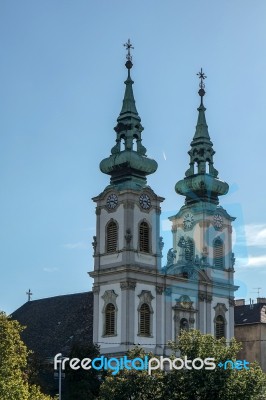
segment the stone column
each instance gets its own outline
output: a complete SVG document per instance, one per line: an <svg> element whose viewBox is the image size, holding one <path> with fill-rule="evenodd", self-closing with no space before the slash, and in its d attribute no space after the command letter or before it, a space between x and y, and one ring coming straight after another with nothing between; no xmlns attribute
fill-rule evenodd
<svg viewBox="0 0 266 400"><path fill-rule="evenodd" d="M164 323L165 327L164 328L165 336L164 340L165 344L165 351L167 351L168 347L167 348L166 344L168 341L173 339L172 336L172 292L171 288L166 288L165 290L165 294L164 298L165 302L165 319Z"/></svg>
<svg viewBox="0 0 266 400"><path fill-rule="evenodd" d="M212 303L212 295L208 294L206 296L206 333L209 334L214 334L213 329L212 312L210 311L212 311L211 307Z"/></svg>
<svg viewBox="0 0 266 400"><path fill-rule="evenodd" d="M99 331L99 317L100 313L99 306L99 294L100 290L99 286L95 286L94 284L93 289L93 333L93 343L98 343L100 338L101 333Z"/></svg>
<svg viewBox="0 0 266 400"><path fill-rule="evenodd" d="M201 292L199 292L198 299L199 303L198 310L199 308L198 323L198 329L199 329L201 333L205 334L206 332L206 315L205 310L206 312L205 300L206 298L205 293Z"/></svg>
<svg viewBox="0 0 266 400"><path fill-rule="evenodd" d="M128 280L120 283L121 291L121 316L123 316L121 323L121 343L128 345L134 345L135 321L135 298L134 293L136 285L136 282Z"/></svg>
<svg viewBox="0 0 266 400"><path fill-rule="evenodd" d="M156 314L155 312L156 318L156 333L155 331L156 337L155 335L156 341L156 351L155 349L156 354L162 354L163 350L163 346L164 340L163 336L164 322L163 316L162 299L163 287L161 286L156 286Z"/></svg>

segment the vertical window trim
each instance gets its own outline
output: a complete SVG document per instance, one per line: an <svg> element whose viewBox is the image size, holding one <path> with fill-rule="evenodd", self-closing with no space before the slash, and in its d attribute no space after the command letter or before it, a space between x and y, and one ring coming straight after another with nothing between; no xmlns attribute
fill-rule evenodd
<svg viewBox="0 0 266 400"><path fill-rule="evenodd" d="M225 317L220 314L216 316L215 321L215 338L218 339L224 338L226 334L226 330ZM219 332L217 334L217 328L219 328ZM222 332L222 333L220 332L221 330ZM217 320L219 319L220 321Z"/></svg>
<svg viewBox="0 0 266 400"><path fill-rule="evenodd" d="M150 225L146 219L144 219L140 221L138 228L138 232L139 250L140 252L148 254L151 253L151 229ZM141 234L141 228L143 225L144 224L146 225L147 233L147 245L146 250L144 245L142 248L141 241L142 243Z"/></svg>
<svg viewBox="0 0 266 400"><path fill-rule="evenodd" d="M146 303L142 303L139 310L139 335L142 336L151 336L151 311L149 305Z"/></svg>
<svg viewBox="0 0 266 400"><path fill-rule="evenodd" d="M114 219L110 219L106 225L106 253L109 254L115 253L118 249L118 224ZM108 230L110 229L110 225L113 225L111 226L116 227L116 231L113 233L115 236L114 238L110 238L110 234Z"/></svg>
<svg viewBox="0 0 266 400"><path fill-rule="evenodd" d="M224 324L224 336L222 337L226 338L227 336L227 321L226 314L228 311L228 309L224 303L217 303L215 307L213 307L215 311L214 320L213 318L214 329L213 333L215 338L218 339L216 335L217 323L217 319L219 316L223 318Z"/></svg>
<svg viewBox="0 0 266 400"><path fill-rule="evenodd" d="M154 337L152 336L153 328L153 313L154 313L152 305L152 301L154 297L150 291L146 290L142 290L140 294L138 296L140 300L139 305L137 310L138 312L138 336L147 337ZM144 334L142 333L140 328L141 316L140 312L143 305L143 303L147 305L149 309L149 334Z"/></svg>
<svg viewBox="0 0 266 400"><path fill-rule="evenodd" d="M223 269L225 264L224 261L224 244L223 240L219 237L218 237L214 239L213 244L213 257L214 265L216 268ZM217 255L217 249L219 253ZM218 241L220 243L217 245ZM220 256L219 254L220 252Z"/></svg>
<svg viewBox="0 0 266 400"><path fill-rule="evenodd" d="M107 304L105 308L105 330L104 335L107 336L114 336L116 333L116 329L115 325L116 319L116 309L114 304L110 302L110 303Z"/></svg>
<svg viewBox="0 0 266 400"><path fill-rule="evenodd" d="M100 297L102 298L104 302L102 310L102 337L109 336L117 336L117 324L118 308L116 302L118 295L113 291L115 290L106 290L102 296ZM112 334L107 333L106 322L106 309L109 304L112 304L114 307L114 333Z"/></svg>
<svg viewBox="0 0 266 400"><path fill-rule="evenodd" d="M186 241L185 256L185 260L188 261L192 261L194 260L195 252L195 244L193 239L189 237Z"/></svg>

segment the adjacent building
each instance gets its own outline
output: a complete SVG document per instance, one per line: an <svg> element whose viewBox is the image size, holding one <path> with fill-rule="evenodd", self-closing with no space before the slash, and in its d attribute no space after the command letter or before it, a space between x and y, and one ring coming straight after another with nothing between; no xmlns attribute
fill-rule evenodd
<svg viewBox="0 0 266 400"><path fill-rule="evenodd" d="M257 361L266 373L266 298L257 298L257 303L245 304L245 300L236 300L234 315L235 313L235 338L242 343L242 349L239 354L239 359L245 359L250 362Z"/></svg>

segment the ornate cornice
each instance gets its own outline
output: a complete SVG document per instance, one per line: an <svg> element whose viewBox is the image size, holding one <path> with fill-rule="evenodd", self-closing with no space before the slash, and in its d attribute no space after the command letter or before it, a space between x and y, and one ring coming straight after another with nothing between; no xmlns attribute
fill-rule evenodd
<svg viewBox="0 0 266 400"><path fill-rule="evenodd" d="M136 284L136 282L135 281L127 280L128 281L124 281L120 283L120 286L121 290L135 290Z"/></svg>
<svg viewBox="0 0 266 400"><path fill-rule="evenodd" d="M100 290L100 287L98 286L93 286L92 291L94 294L99 294Z"/></svg>
<svg viewBox="0 0 266 400"><path fill-rule="evenodd" d="M162 295L163 291L163 287L161 286L156 286L156 292L157 294Z"/></svg>

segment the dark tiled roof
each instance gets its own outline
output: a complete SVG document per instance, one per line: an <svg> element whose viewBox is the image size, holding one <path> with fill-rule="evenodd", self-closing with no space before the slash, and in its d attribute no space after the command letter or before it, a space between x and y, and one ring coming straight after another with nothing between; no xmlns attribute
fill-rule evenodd
<svg viewBox="0 0 266 400"><path fill-rule="evenodd" d="M245 305L235 306L234 309L234 313L235 325L242 325L254 323L258 323L262 322L261 319L261 311L262 307L266 305L265 303L255 303L251 309L250 305Z"/></svg>
<svg viewBox="0 0 266 400"><path fill-rule="evenodd" d="M87 292L53 297L28 302L12 313L12 318L18 320L21 325L26 326L26 328L22 334L22 339L29 348L42 358L49 357L54 357L54 355L61 352L66 355L70 349L71 345L74 341L84 344L92 343L93 339L93 292Z"/></svg>

